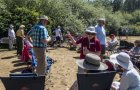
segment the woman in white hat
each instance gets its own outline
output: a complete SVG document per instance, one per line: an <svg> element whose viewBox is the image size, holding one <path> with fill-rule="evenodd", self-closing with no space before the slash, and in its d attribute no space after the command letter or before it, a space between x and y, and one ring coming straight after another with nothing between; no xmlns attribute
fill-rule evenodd
<svg viewBox="0 0 140 90"><path fill-rule="evenodd" d="M120 83L116 83L116 82L112 84L112 90L140 90L140 76L138 72L134 67L132 61L131 63L130 57L127 53L123 52L122 52L118 54L115 54L111 55L111 59L110 57L111 62L113 62L116 66L117 64L118 71L122 72L122 74L121 78Z"/></svg>
<svg viewBox="0 0 140 90"><path fill-rule="evenodd" d="M99 41L95 36L96 36L96 32L94 27L92 26L88 27L85 31L85 34L87 34L78 40L76 42L70 33L69 32L68 36L71 40L74 46L75 45L81 44L80 59L84 59L86 54L88 53L92 53L97 55L100 56L101 51L101 47Z"/></svg>

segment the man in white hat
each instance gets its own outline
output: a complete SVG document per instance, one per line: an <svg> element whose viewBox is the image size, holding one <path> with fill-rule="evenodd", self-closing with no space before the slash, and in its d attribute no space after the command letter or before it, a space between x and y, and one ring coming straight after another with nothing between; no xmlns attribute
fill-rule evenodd
<svg viewBox="0 0 140 90"><path fill-rule="evenodd" d="M61 47L61 41L63 37L62 34L61 28L62 27L58 26L57 27L54 31L55 35L56 43L57 44Z"/></svg>
<svg viewBox="0 0 140 90"><path fill-rule="evenodd" d="M98 24L95 26L95 31L97 32L96 35L97 38L100 42L102 50L101 51L101 56L102 58L105 53L106 41L106 32L104 27L105 23L105 18L99 18L97 21Z"/></svg>
<svg viewBox="0 0 140 90"><path fill-rule="evenodd" d="M112 84L112 90L140 90L140 76L138 72L134 67L132 61L131 63L130 56L126 53L122 52L118 54L114 54L109 57L111 57L110 60L112 62L116 65L117 65L118 71L121 71L122 73L122 74L121 78L120 83L116 83L116 82Z"/></svg>
<svg viewBox="0 0 140 90"><path fill-rule="evenodd" d="M48 34L48 32L45 26L46 25L48 25L49 24L48 17L44 15L39 18L39 23L32 28L28 34L29 42L30 40L33 44L33 48L35 55L35 56L37 59L37 64L36 73L39 75L45 75L46 73L47 64L46 59L46 52L47 44L51 39Z"/></svg>
<svg viewBox="0 0 140 90"><path fill-rule="evenodd" d="M13 28L15 27L11 24L9 27L8 31L9 43L9 50L12 50L13 49L13 45L15 41L15 32Z"/></svg>
<svg viewBox="0 0 140 90"><path fill-rule="evenodd" d="M98 39L96 39L95 35L96 37L96 32L94 27L92 26L88 27L85 31L85 34L87 34L78 40L76 42L73 37L72 37L70 33L69 32L68 36L72 41L72 42L74 45L81 44L81 46L80 59L84 59L86 54L91 53L95 54L99 56L100 56L101 51L101 47Z"/></svg>

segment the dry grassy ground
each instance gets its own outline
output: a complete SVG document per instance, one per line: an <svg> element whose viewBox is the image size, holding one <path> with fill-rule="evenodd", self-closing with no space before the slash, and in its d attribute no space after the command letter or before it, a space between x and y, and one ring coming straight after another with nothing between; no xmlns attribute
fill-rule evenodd
<svg viewBox="0 0 140 90"><path fill-rule="evenodd" d="M47 81L46 79L46 85L49 89L50 90L65 90L72 85L72 84L76 78L77 65L75 63L76 58L79 56L79 53L74 52L76 51L71 51L66 48L62 48L54 49L48 48L49 50L50 51L46 54L55 60L55 62L52 66L50 77ZM26 65L19 60L16 55L16 50L10 51L9 51L6 49L0 49L0 77L4 77L9 75L9 73L19 72L24 69L27 65ZM140 38L138 37L129 37L128 41L135 42L133 41ZM0 90L5 90L1 82L0 85ZM125 39L124 36L123 39Z"/></svg>

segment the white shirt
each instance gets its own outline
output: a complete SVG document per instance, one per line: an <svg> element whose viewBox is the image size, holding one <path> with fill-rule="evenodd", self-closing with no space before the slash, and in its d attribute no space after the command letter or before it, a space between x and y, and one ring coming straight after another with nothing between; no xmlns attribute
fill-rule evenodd
<svg viewBox="0 0 140 90"><path fill-rule="evenodd" d="M15 31L13 29L9 28L8 33L8 37L12 37L15 38Z"/></svg>
<svg viewBox="0 0 140 90"><path fill-rule="evenodd" d="M121 79L120 84L119 90L140 90L140 76L138 72L137 72L135 68L132 69L128 71L123 72Z"/></svg>
<svg viewBox="0 0 140 90"><path fill-rule="evenodd" d="M61 30L59 29L55 29L54 33L55 31L55 34L56 38L57 36L61 36Z"/></svg>
<svg viewBox="0 0 140 90"><path fill-rule="evenodd" d="M112 45L117 45L118 43L118 42L117 38L113 38L115 39L112 39L109 41L109 45L114 46Z"/></svg>

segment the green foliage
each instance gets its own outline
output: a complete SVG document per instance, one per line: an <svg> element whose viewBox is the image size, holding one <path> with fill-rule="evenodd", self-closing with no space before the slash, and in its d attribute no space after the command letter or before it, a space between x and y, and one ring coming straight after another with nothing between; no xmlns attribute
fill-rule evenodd
<svg viewBox="0 0 140 90"><path fill-rule="evenodd" d="M127 26L132 29L135 33L139 32L140 18L140 10L138 10L140 7L139 2L140 4L140 0L126 0L123 4L122 0L114 0L114 2L111 1L113 0L95 0L92 2L87 1L83 0L0 0L0 21L1 19L0 26L0 34L2 34L7 31L8 26L12 23L15 27L15 30L17 30L20 24L25 24L27 28L25 29L28 29L28 24L34 24L37 22L37 18L41 15L46 15L49 17L50 25L47 26L49 33L51 32L51 28L56 26L59 25L63 27L64 28L64 32L69 31L73 33L81 33L90 25L96 25L96 23L97 19L102 17L106 18L106 30L108 30L112 28L117 31L120 26ZM132 14L130 13L128 12L132 12Z"/></svg>

